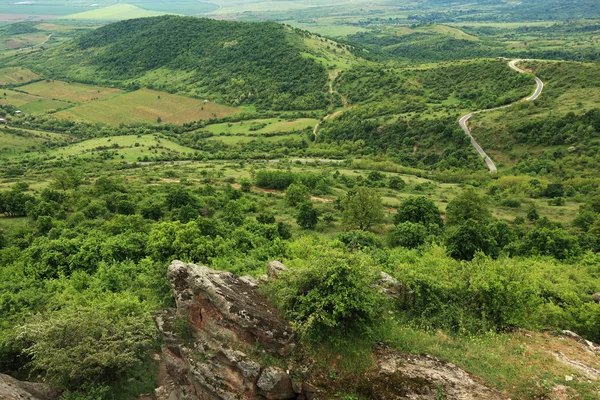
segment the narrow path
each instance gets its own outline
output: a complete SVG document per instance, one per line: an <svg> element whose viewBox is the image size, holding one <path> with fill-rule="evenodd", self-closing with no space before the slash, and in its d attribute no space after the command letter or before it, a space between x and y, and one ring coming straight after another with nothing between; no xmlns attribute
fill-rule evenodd
<svg viewBox="0 0 600 400"><path fill-rule="evenodd" d="M515 102L504 106L488 109L475 111L464 116L458 122L465 133L470 139L472 145L484 160L491 174L492 173L496 173L497 169L494 163L491 159L473 137L470 130L467 125L468 120L475 114L494 111L511 107ZM541 95L544 85L544 84L536 75L535 79L537 85L536 89L532 95L520 101L534 101ZM509 62L508 64L510 68L520 73L527 73L527 71L521 69L516 66L516 63L527 60L517 59Z"/></svg>
<svg viewBox="0 0 600 400"><path fill-rule="evenodd" d="M343 95L338 92L333 88L333 84L339 74L340 70L336 70L334 74L329 76L329 91L331 95L335 94L339 95L342 100L342 104L344 108L348 108L348 101ZM334 118L341 114L344 110L339 110L329 114L316 124L313 130L314 141L316 144L317 138L317 132L321 124L327 120L327 119Z"/></svg>

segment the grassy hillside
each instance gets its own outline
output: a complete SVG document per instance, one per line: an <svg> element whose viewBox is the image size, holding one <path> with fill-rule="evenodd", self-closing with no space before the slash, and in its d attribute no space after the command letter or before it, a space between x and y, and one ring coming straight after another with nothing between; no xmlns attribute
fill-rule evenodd
<svg viewBox="0 0 600 400"><path fill-rule="evenodd" d="M251 103L260 108L283 110L324 108L329 104L326 94L328 74L325 67L315 59L315 51L302 40L310 34L273 23L242 23L173 16L138 19L115 23L86 34L73 41L46 52L37 54L18 61L29 65L44 76L126 88L146 87L184 93L199 97L220 100L232 105Z"/></svg>

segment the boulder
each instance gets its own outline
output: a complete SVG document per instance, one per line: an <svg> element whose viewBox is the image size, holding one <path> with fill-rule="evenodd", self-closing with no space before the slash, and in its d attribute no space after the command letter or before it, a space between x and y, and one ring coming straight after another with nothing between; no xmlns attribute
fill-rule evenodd
<svg viewBox="0 0 600 400"><path fill-rule="evenodd" d="M592 294L592 300L597 303L600 303L600 292L599 292Z"/></svg>
<svg viewBox="0 0 600 400"><path fill-rule="evenodd" d="M166 342L161 355L161 363L169 377L156 392L160 399L201 399L214 400L271 399L276 400L295 399L290 376L284 371L270 366L260 359L270 360L289 354L294 347L294 335L289 325L259 292L257 282L251 277L239 277L230 273L216 271L204 266L173 261L167 271L178 309L168 310L155 316L155 323Z"/></svg>
<svg viewBox="0 0 600 400"><path fill-rule="evenodd" d="M168 270L168 277L175 296L178 314L186 317L197 332L201 332L210 338L227 336L232 340L253 345L259 343L266 351L283 355L289 354L293 347L293 332L290 326L258 291L258 286L248 278L241 278L227 272L215 271L207 267L184 263L180 261L173 261Z"/></svg>
<svg viewBox="0 0 600 400"><path fill-rule="evenodd" d="M31 383L17 380L7 375L0 374L0 400L54 400L60 398L60 392L42 383Z"/></svg>
<svg viewBox="0 0 600 400"><path fill-rule="evenodd" d="M268 400L282 400L295 399L297 396L293 388L291 377L286 372L279 368L274 366L269 366L263 370L257 383L258 388L259 388Z"/></svg>
<svg viewBox="0 0 600 400"><path fill-rule="evenodd" d="M391 297L395 298L399 298L403 296L406 292L405 286L396 279L390 275L382 271L381 270L380 277L375 286L384 294Z"/></svg>
<svg viewBox="0 0 600 400"><path fill-rule="evenodd" d="M281 273L288 271L288 268L282 263L278 261L272 261L268 263L267 268L267 276L271 279L275 279L279 277Z"/></svg>

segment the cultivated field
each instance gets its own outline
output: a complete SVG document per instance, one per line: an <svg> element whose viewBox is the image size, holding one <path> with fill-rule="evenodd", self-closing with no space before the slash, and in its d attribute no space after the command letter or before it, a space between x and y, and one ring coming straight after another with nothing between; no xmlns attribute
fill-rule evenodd
<svg viewBox="0 0 600 400"><path fill-rule="evenodd" d="M19 108L22 111L26 113L42 113L67 107L70 104L59 100L54 100L29 94L6 89L0 89L0 104L9 104Z"/></svg>
<svg viewBox="0 0 600 400"><path fill-rule="evenodd" d="M118 136L103 138L92 139L51 151L48 154L60 158L95 156L108 152L115 152L115 160L120 161L135 162L146 156L150 157L163 155L167 154L173 156L194 153L195 150L175 143L169 140L153 135L148 135L134 136L131 135L127 136Z"/></svg>
<svg viewBox="0 0 600 400"><path fill-rule="evenodd" d="M0 154L5 155L8 153L17 153L22 152L28 149L33 149L38 145L44 142L44 139L36 137L25 137L19 136L12 134L7 133L0 130Z"/></svg>
<svg viewBox="0 0 600 400"><path fill-rule="evenodd" d="M133 92L126 93L104 100L87 103L55 114L59 118L84 121L95 123L97 122L115 125L122 123L158 123L159 119L161 123L167 123L180 124L197 120L207 119L215 117L219 118L235 114L240 109L199 100L152 90L144 89Z"/></svg>
<svg viewBox="0 0 600 400"><path fill-rule="evenodd" d="M20 84L32 81L33 80L40 79L38 75L28 69L20 67L11 67L7 68L0 68L0 86L7 85Z"/></svg>
<svg viewBox="0 0 600 400"><path fill-rule="evenodd" d="M20 89L30 94L51 99L56 99L70 102L85 103L96 100L100 100L112 97L124 92L120 89L108 88L76 83L70 83L59 81L43 81L24 86Z"/></svg>
<svg viewBox="0 0 600 400"><path fill-rule="evenodd" d="M314 127L317 124L318 120L309 118L303 118L291 121L284 121L277 118L273 118L269 119L261 119L238 122L239 123L225 123L209 125L204 129L216 135L223 134L240 134L244 133L254 135L264 134L278 132L284 132L301 130Z"/></svg>

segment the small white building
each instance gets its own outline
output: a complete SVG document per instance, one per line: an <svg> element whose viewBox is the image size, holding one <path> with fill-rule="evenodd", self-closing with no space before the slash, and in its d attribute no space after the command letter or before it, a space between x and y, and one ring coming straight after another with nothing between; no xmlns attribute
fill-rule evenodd
<svg viewBox="0 0 600 400"><path fill-rule="evenodd" d="M18 110L16 112L15 110L15 115L19 115L22 114L22 111Z"/></svg>
<svg viewBox="0 0 600 400"><path fill-rule="evenodd" d="M5 124L7 122L6 119L5 119L1 117L0 118L0 124Z"/></svg>

